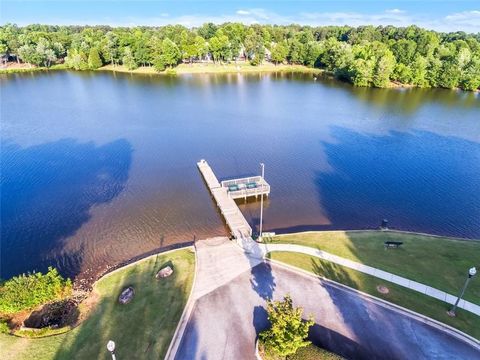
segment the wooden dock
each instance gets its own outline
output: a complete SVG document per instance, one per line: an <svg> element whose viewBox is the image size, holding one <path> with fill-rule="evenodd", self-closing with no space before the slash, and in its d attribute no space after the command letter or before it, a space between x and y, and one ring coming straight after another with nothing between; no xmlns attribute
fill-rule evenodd
<svg viewBox="0 0 480 360"><path fill-rule="evenodd" d="M222 183L220 183L208 163L202 159L197 165L213 197L233 236L237 239L244 239L252 236L252 229L236 204L234 199L239 198L246 198L250 196L268 195L270 191L270 187L262 177L254 177L222 181Z"/></svg>

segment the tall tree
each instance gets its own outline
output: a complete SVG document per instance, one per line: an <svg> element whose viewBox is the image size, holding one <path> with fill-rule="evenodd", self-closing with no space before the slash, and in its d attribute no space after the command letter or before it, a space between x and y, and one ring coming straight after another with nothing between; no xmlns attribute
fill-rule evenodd
<svg viewBox="0 0 480 360"><path fill-rule="evenodd" d="M129 70L133 70L138 68L138 64L136 62L131 49L127 46L124 50L124 54L122 60L123 65Z"/></svg>
<svg viewBox="0 0 480 360"><path fill-rule="evenodd" d="M208 47L207 43L204 38L198 35L195 38L194 42L195 46L195 56L200 60L202 60L208 52Z"/></svg>
<svg viewBox="0 0 480 360"><path fill-rule="evenodd" d="M108 60L112 63L111 64L115 66L116 62L118 61L119 51L119 41L118 37L114 32L110 31L106 33L104 41L104 52L107 56Z"/></svg>
<svg viewBox="0 0 480 360"><path fill-rule="evenodd" d="M167 39L163 40L162 45L162 52L161 57L164 65L167 66L171 67L178 64L178 63L181 58L181 53L178 47L174 42L167 38Z"/></svg>
<svg viewBox="0 0 480 360"><path fill-rule="evenodd" d="M285 43L284 42L280 42L273 45L271 50L271 54L270 56L272 61L276 64L281 63L285 61L288 53L288 49Z"/></svg>
<svg viewBox="0 0 480 360"><path fill-rule="evenodd" d="M264 60L265 54L264 40L263 40L262 36L257 33L251 28L247 33L244 42L245 51L249 60L250 60L253 65L258 65Z"/></svg>
<svg viewBox="0 0 480 360"><path fill-rule="evenodd" d="M208 43L209 50L212 55L214 62L223 61L227 61L230 57L230 45L227 36L220 32L211 38Z"/></svg>
<svg viewBox="0 0 480 360"><path fill-rule="evenodd" d="M92 47L89 52L88 61L88 65L89 69L93 69L92 70L100 68L103 65L97 48L96 47Z"/></svg>

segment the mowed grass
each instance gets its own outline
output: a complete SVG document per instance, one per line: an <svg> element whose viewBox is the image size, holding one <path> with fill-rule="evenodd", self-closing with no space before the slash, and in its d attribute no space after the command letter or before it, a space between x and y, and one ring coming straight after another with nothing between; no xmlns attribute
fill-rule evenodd
<svg viewBox="0 0 480 360"><path fill-rule="evenodd" d="M475 265L480 272L480 241L458 240L445 237L435 237L423 235L382 231L332 231L330 232L308 232L277 236L272 238L272 243L289 243L312 247L402 276L447 292L453 295L457 295L466 280L468 269ZM472 279L464 297L465 299L480 305L480 274ZM404 244L398 249L384 249L384 241L400 241Z"/></svg>
<svg viewBox="0 0 480 360"><path fill-rule="evenodd" d="M96 306L87 319L79 326L70 332L61 335L38 339L26 339L0 334L0 346L2 360L17 359L111 359L110 355L106 349L107 342L111 339L117 343L116 355L120 359L153 358L151 359L164 358L169 345L191 290L194 274L195 258L192 249L184 249L153 256L106 276L97 282L94 289L99 298ZM120 305L117 300L120 293L126 286L133 286L135 290L135 297L128 305ZM155 279L155 273L166 264L173 264L174 274L168 278L160 280Z"/></svg>
<svg viewBox="0 0 480 360"><path fill-rule="evenodd" d="M305 270L317 275L330 279L387 301L401 306L434 319L458 329L480 340L480 317L461 309L457 310L457 317L453 318L448 316L446 312L451 307L446 303L435 299L414 291L374 277L309 255L287 252L273 252L269 254L270 258ZM382 294L376 290L378 285L385 285L389 290L389 294Z"/></svg>

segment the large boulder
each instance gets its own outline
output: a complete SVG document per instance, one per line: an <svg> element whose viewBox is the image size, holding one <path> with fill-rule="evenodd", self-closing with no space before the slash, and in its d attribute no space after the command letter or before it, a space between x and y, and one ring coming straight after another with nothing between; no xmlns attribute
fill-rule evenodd
<svg viewBox="0 0 480 360"><path fill-rule="evenodd" d="M156 277L157 279L161 278L165 278L170 276L173 274L173 270L171 266L167 266L161 269L161 270L157 272Z"/></svg>
<svg viewBox="0 0 480 360"><path fill-rule="evenodd" d="M135 293L133 287L128 287L122 291L120 295L118 300L120 304L126 304L130 302L133 298Z"/></svg>

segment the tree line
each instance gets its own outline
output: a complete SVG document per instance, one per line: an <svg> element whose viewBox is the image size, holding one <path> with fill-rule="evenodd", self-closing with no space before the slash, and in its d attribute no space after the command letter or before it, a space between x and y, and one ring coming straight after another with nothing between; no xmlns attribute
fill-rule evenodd
<svg viewBox="0 0 480 360"><path fill-rule="evenodd" d="M253 65L258 65L264 62L296 64L324 69L334 74L337 78L348 81L358 86L388 87L393 82L420 87L461 88L465 90L477 90L480 86L480 34L468 34L463 32L441 33L416 27L372 26L351 27L347 26L329 26L315 27L295 25L286 26L232 23L217 25L209 23L190 29L180 25L156 27L113 28L108 26L64 26L30 25L22 28L10 23L0 27L0 52L4 60L22 62L38 66L49 67L54 64L61 64L77 70L96 69L104 65L122 65L131 70L144 66L152 66L159 71L184 63L204 62L225 63L246 61Z"/></svg>

